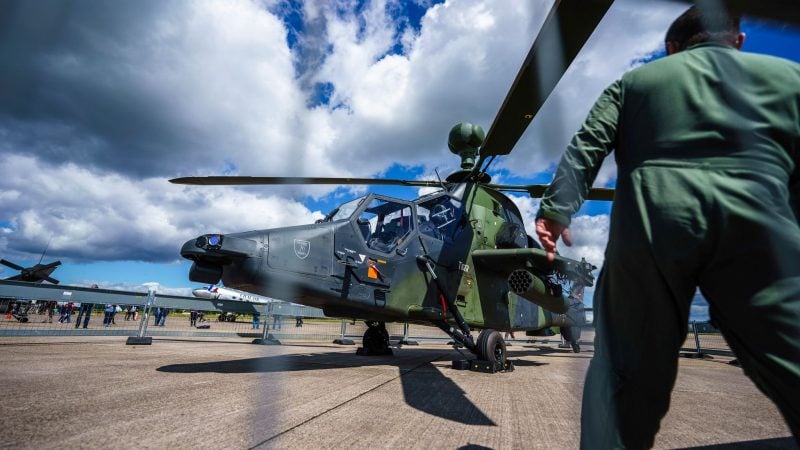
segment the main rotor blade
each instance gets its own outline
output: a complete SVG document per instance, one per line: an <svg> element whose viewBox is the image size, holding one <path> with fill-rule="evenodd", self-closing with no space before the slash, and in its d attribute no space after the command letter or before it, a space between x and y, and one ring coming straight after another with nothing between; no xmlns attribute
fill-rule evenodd
<svg viewBox="0 0 800 450"><path fill-rule="evenodd" d="M51 277L47 276L48 277L43 277L43 280L45 280L53 284L57 284L56 285L60 283L60 281Z"/></svg>
<svg viewBox="0 0 800 450"><path fill-rule="evenodd" d="M7 266L13 269L20 271L24 270L24 268L16 264L11 262L4 259L0 259L0 264L6 265Z"/></svg>
<svg viewBox="0 0 800 450"><path fill-rule="evenodd" d="M335 178L313 177L262 177L240 176L208 176L206 177L187 177L177 178L169 180L172 184L195 185L290 185L297 184L320 185L345 185L350 184L373 185L396 185L420 187L441 187L441 183L436 181L386 179L358 178Z"/></svg>
<svg viewBox="0 0 800 450"><path fill-rule="evenodd" d="M549 186L540 184L532 185L499 185L489 184L487 187L502 191L511 192L525 192L534 198L541 198L546 190ZM613 201L615 190L610 188L591 188L588 193L587 198L589 200L594 200Z"/></svg>
<svg viewBox="0 0 800 450"><path fill-rule="evenodd" d="M40 270L44 270L57 267L61 265L61 261L59 260L57 260L57 261L43 265Z"/></svg>
<svg viewBox="0 0 800 450"><path fill-rule="evenodd" d="M488 133L480 153L482 158L510 153L523 133L612 4L614 0L556 0L529 52Z"/></svg>

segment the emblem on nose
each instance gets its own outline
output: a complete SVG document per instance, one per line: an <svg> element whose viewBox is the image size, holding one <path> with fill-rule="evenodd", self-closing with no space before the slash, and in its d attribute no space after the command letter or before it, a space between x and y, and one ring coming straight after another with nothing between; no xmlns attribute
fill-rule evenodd
<svg viewBox="0 0 800 450"><path fill-rule="evenodd" d="M296 256L300 259L305 259L310 253L310 242L305 240L294 239L294 252Z"/></svg>

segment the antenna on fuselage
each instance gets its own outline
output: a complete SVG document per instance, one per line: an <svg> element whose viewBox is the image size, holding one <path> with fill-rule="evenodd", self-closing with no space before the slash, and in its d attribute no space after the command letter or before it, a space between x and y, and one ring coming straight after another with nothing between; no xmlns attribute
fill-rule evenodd
<svg viewBox="0 0 800 450"><path fill-rule="evenodd" d="M438 171L438 168L434 168L435 173L439 182L439 183L443 190L447 190L445 186L445 184L441 178L441 177Z"/></svg>
<svg viewBox="0 0 800 450"><path fill-rule="evenodd" d="M52 240L52 235L51 237L48 241L44 250L43 251L39 261L37 264L41 264L41 263L46 252L49 247L49 243L50 244Z"/></svg>

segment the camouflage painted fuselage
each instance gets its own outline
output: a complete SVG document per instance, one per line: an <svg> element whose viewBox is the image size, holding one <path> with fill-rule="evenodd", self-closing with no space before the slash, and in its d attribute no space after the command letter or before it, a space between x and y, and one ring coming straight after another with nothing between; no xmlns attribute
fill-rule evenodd
<svg viewBox="0 0 800 450"><path fill-rule="evenodd" d="M432 194L413 201L398 200L372 194L364 198L359 209L348 218L307 225L226 235L205 235L186 243L180 253L195 262L189 277L194 281L213 283L222 280L228 287L323 309L326 315L375 321L403 321L433 323L453 320L444 297L451 298L470 327L504 330L539 330L552 326L583 325L583 309L574 308L564 315L551 312L532 302L537 296L523 298L509 291L507 276L513 268L527 269L544 278L552 269L541 250L525 248L531 240L525 236L514 251L524 255L515 259L504 256L510 250L497 250L497 237L505 223L515 223L518 229L525 230L519 211L509 198L491 189L474 184L462 184L445 192ZM372 199L389 200L414 212L411 225L390 251L370 245L363 232L364 223L356 219ZM418 206L442 196L449 196L460 206L446 232L433 234L424 232L431 223ZM433 262L430 266L439 282L435 280L424 260ZM209 245L209 238L217 236L216 245ZM552 293L540 292L544 296L552 297Z"/></svg>

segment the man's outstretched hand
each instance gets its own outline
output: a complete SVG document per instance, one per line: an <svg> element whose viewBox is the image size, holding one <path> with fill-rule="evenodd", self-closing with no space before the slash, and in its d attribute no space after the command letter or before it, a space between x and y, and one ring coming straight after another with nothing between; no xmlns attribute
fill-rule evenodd
<svg viewBox="0 0 800 450"><path fill-rule="evenodd" d="M540 218L535 221L537 235L542 246L546 252L548 261L552 262L555 258L556 248L556 243L561 236L565 245L569 246L573 245L569 228L559 223L549 219Z"/></svg>

